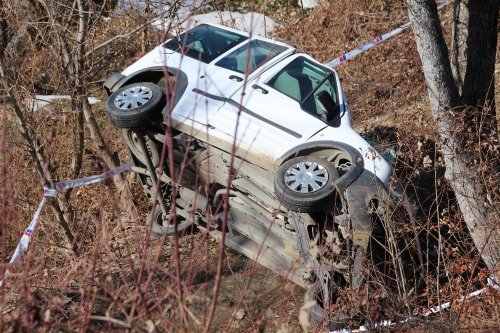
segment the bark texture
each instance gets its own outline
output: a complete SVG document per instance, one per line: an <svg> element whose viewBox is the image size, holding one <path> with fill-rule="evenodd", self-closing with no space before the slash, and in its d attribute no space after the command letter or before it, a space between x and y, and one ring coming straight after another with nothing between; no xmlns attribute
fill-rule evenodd
<svg viewBox="0 0 500 333"><path fill-rule="evenodd" d="M494 100L494 73L498 33L497 30L499 0L456 0L454 4L454 22L452 42L452 62L456 84L459 90L463 104L471 106L481 106Z"/></svg>
<svg viewBox="0 0 500 333"><path fill-rule="evenodd" d="M460 120L467 118L468 105L477 106L479 100L486 100L491 82L480 86L473 83L479 79L480 73L469 73L470 63L475 63L475 68L487 67L486 72L494 73L494 61L469 59L491 51L490 45L493 41L490 32L480 36L473 35L493 29L496 31L497 24L492 19L484 20L475 16L478 12L462 12L468 8L476 8L487 1L468 0L466 5L459 5L463 22L467 29L459 31L467 37L454 35L454 38L464 44L459 47L455 42L457 53L459 49L462 54L454 54L455 69L453 72L434 0L407 0L408 10L426 81L433 116L439 136L440 147L446 167L445 177L453 189L465 222L473 240L487 266L494 275L498 271L500 259L500 232L497 213L494 205L487 200L487 188L475 171L477 162L475 154L469 148L478 142L470 142L469 139L476 140L481 137L482 127L460 128L464 123ZM463 135L465 130L470 130L470 137ZM491 56L494 60L496 48ZM498 21L498 12L495 17ZM496 46L496 36L494 41Z"/></svg>

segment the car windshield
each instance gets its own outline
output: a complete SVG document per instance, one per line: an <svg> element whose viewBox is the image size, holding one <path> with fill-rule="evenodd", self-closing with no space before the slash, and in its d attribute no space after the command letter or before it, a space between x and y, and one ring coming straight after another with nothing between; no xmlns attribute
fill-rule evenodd
<svg viewBox="0 0 500 333"><path fill-rule="evenodd" d="M221 67L241 73L250 73L287 49L287 47L256 39L255 39L237 49L217 62L216 65Z"/></svg>
<svg viewBox="0 0 500 333"><path fill-rule="evenodd" d="M317 97L320 93L325 92L329 94L332 98L334 103L338 105L338 95L336 87L336 83L334 73L315 63L304 57L297 57L270 80L266 83L273 88L290 97L300 103L302 109L307 112L323 120L327 120L323 108L320 104Z"/></svg>
<svg viewBox="0 0 500 333"><path fill-rule="evenodd" d="M209 63L225 52L244 41L248 39L247 37L209 25L203 24L197 26L190 30L168 41L164 45L164 47L174 51L179 52L189 57L197 59L205 63Z"/></svg>

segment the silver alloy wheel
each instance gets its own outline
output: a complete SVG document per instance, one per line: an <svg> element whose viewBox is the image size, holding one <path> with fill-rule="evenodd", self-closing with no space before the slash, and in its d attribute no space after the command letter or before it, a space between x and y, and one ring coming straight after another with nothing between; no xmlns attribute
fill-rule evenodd
<svg viewBox="0 0 500 333"><path fill-rule="evenodd" d="M305 193L312 193L317 191L324 187L327 184L329 176L327 170L321 165L315 162L309 162L301 162L293 165L285 172L285 183L287 187L296 192Z"/></svg>
<svg viewBox="0 0 500 333"><path fill-rule="evenodd" d="M134 86L126 89L118 95L115 98L113 102L116 107L122 110L129 110L137 108L149 102L153 98L153 93L151 89L147 87L143 86Z"/></svg>

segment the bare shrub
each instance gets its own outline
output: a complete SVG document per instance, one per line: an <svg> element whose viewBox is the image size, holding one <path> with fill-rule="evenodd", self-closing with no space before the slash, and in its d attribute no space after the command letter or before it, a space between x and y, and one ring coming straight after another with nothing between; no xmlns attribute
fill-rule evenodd
<svg viewBox="0 0 500 333"><path fill-rule="evenodd" d="M53 214L47 209L28 253L0 292L0 331L38 330L43 331L89 330L94 331L270 331L295 332L301 329L298 321L304 290L216 242L204 231L183 230L184 237L154 238L146 221L151 211L151 203L145 196L136 175L126 177L140 217L137 223L130 220L117 203L115 184L105 184L80 188L69 193L71 226L79 252L77 257L67 251ZM414 46L407 36L401 36L338 69L346 82L355 122L383 147L396 149L395 172L417 211L416 225L412 225L403 205L393 212L373 209L377 230L365 270L367 277L359 291L339 283L336 290L338 297L329 310L338 327L367 323L372 324L386 318L401 319L421 307L433 306L482 286L487 273L467 232L451 189L445 184L442 158L436 149L434 128L429 121L428 106L422 99L424 86ZM284 26L276 36L325 61L389 29L406 19L403 3L374 0L358 2L329 1L312 12L302 12L292 1L217 3L213 7L221 10L236 6L248 9L280 10ZM74 94L74 78L63 61L61 53L51 46L57 35L46 14L28 12L26 21L21 19L27 4L8 19L21 32L10 53L8 74L13 78L14 89L21 101L37 93ZM2 275L13 250L41 195L38 179L12 117L6 112L0 143L1 224L0 271ZM106 13L98 4L91 7L100 13L87 30L85 68L85 96L104 96L99 85L109 70L122 68L143 51L145 45L152 45L165 36L152 30L145 34L140 30L125 36L152 17L142 13L126 13L108 22L100 21ZM73 101L35 113L25 112L28 125L41 149L45 168L51 168L55 182L76 176L68 168L73 160L77 123ZM498 321L498 294L489 291L481 300L454 304L452 311L437 316L428 322L417 320L405 325L426 331L446 331L451 326L495 328ZM110 125L100 105L94 107L96 122L102 130L103 140L120 161L129 160L129 155L117 130ZM108 168L85 128L80 176L100 173ZM493 187L499 182L486 166L499 160L496 151L487 146L478 166L478 176ZM498 192L490 195L493 204L498 202ZM222 205L213 215L225 212ZM117 35L125 35L102 46ZM161 147L168 156L169 147ZM22 21L31 22L23 28Z"/></svg>

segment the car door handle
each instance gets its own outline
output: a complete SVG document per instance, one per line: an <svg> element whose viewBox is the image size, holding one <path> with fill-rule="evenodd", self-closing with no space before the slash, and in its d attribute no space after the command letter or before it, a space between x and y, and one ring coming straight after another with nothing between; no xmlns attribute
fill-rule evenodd
<svg viewBox="0 0 500 333"><path fill-rule="evenodd" d="M240 77L235 75L230 75L229 78L230 80L234 80L238 82L242 82L243 80L244 79Z"/></svg>
<svg viewBox="0 0 500 333"><path fill-rule="evenodd" d="M267 90L256 84L252 85L253 90L254 89L257 89L262 90L260 91L264 94L268 94L268 90Z"/></svg>

